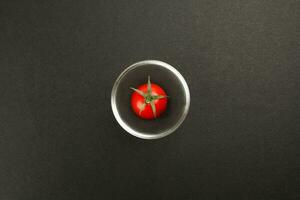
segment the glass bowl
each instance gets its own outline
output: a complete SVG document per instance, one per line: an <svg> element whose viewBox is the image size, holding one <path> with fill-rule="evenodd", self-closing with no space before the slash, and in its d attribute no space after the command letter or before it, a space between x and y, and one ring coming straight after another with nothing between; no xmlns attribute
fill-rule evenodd
<svg viewBox="0 0 300 200"><path fill-rule="evenodd" d="M118 77L114 84L111 95L111 104L113 113L116 119L122 128L132 135L144 139L156 139L164 137L174 132L183 122L188 112L190 104L190 94L188 86L182 75L173 67L165 62L154 60L145 60L133 64L126 68ZM132 111L130 101L132 91L129 87L136 87L147 82L147 77L151 76L151 82L160 85L166 92L169 97L168 100L167 110L158 118L153 120L145 120L140 118Z"/></svg>

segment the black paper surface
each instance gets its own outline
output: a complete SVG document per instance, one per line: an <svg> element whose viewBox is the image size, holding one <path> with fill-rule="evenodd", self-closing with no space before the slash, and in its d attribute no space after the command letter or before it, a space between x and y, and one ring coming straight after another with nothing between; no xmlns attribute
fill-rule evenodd
<svg viewBox="0 0 300 200"><path fill-rule="evenodd" d="M76 1L19 1L1 0L0 5L0 189L0 200L12 200L119 199L231 199L286 199L299 199L299 142L299 36L299 1L248 1L240 0L218 1L169 1L165 0L137 1L98 0ZM164 61L176 67L186 79L191 91L190 113L180 128L168 137L153 141L141 140L126 133L117 123L111 111L110 94L114 81L126 66L143 59L155 59Z"/></svg>

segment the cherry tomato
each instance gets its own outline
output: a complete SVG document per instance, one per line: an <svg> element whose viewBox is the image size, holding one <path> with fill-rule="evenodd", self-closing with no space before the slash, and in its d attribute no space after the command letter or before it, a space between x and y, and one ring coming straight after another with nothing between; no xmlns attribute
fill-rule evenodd
<svg viewBox="0 0 300 200"><path fill-rule="evenodd" d="M148 119L148 120L156 118L160 116L166 110L167 104L167 99L168 97L166 93L159 85L150 82L150 76L148 76L148 83L141 85L137 88L130 88L134 91L131 96L131 105L132 109L135 113L135 114L144 119Z"/></svg>

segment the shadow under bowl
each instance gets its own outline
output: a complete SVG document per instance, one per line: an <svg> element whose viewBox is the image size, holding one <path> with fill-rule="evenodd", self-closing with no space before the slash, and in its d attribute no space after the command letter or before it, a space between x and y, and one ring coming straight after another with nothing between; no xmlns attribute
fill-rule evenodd
<svg viewBox="0 0 300 200"><path fill-rule="evenodd" d="M137 137L144 139L157 139L168 135L175 131L181 124L184 120L188 112L190 104L190 95L188 86L182 75L172 66L163 62L155 60L144 60L146 61L141 61L134 64L125 69L118 77L114 84L111 95L111 104L114 116L123 129L124 129L129 133ZM147 77L151 76L151 82L160 85L166 92L169 97L168 100L167 110L158 118L153 120L145 120L140 118L132 111L130 102L132 91L129 87L136 87L147 82Z"/></svg>

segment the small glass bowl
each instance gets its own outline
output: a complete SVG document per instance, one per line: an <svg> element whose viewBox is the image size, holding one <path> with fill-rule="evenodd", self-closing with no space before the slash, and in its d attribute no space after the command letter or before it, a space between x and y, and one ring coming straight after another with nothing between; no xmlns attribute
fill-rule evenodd
<svg viewBox="0 0 300 200"><path fill-rule="evenodd" d="M188 86L182 75L173 67L165 62L154 60L145 60L133 64L126 68L118 77L114 84L111 95L111 104L113 113L116 119L123 129L124 129L129 133L139 138L146 139L156 139L164 137L174 132L183 122L188 112L190 104L190 94ZM145 120L138 117L131 109L130 99L132 92L129 87L136 87L147 82L147 77L151 76L151 82L160 85L166 92L169 97L168 100L167 110L158 118L153 120Z"/></svg>

